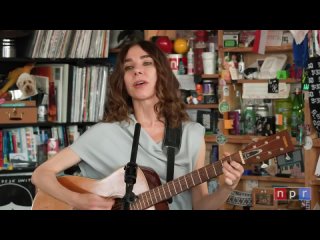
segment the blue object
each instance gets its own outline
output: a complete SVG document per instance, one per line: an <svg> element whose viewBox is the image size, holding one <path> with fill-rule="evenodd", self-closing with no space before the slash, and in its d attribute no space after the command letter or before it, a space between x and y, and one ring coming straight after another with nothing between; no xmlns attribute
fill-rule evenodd
<svg viewBox="0 0 320 240"><path fill-rule="evenodd" d="M308 35L306 35L302 43L300 44L296 44L295 39L293 42L293 56L295 65L299 67L305 68L307 65L307 61L309 56L308 51Z"/></svg>

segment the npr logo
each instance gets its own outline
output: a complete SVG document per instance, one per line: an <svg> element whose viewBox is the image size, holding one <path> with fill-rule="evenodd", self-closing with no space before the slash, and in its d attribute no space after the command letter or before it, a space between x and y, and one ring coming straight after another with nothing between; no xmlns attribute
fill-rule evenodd
<svg viewBox="0 0 320 240"><path fill-rule="evenodd" d="M274 200L311 200L311 188L309 187L276 187L278 188L274 188Z"/></svg>

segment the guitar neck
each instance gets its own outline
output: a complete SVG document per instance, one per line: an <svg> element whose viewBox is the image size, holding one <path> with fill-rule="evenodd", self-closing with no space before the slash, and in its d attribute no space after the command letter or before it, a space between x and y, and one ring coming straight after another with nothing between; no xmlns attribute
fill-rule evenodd
<svg viewBox="0 0 320 240"><path fill-rule="evenodd" d="M138 195L136 201L130 205L130 209L135 210L141 210L146 209L158 203L168 199L195 186L196 186L222 174L222 163L225 161L229 161L233 160L239 162L241 161L239 153L235 153L216 162L212 164L207 165L201 168L191 172L174 180L152 189L151 190Z"/></svg>

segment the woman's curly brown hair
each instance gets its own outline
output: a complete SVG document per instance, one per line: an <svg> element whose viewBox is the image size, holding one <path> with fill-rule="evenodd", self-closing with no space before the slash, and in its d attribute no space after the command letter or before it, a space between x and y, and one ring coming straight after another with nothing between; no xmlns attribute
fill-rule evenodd
<svg viewBox="0 0 320 240"><path fill-rule="evenodd" d="M154 43L147 41L141 41L132 43L123 47L117 57L115 68L108 81L108 98L105 111L105 122L125 121L129 121L129 114L133 113L133 106L131 97L129 96L124 83L124 61L130 48L134 46L139 46L146 52L147 52L154 61L157 72L156 93L159 101L154 107L157 115L157 119L161 121L161 118L165 118L169 127L177 127L181 122L189 120L189 117L185 109L185 105L179 96L179 83L172 71L166 55Z"/></svg>

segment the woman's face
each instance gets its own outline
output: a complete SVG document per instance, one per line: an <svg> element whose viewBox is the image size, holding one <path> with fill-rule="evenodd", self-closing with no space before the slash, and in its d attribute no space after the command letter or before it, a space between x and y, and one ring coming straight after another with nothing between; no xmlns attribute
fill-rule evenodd
<svg viewBox="0 0 320 240"><path fill-rule="evenodd" d="M157 74L155 65L153 59L139 46L137 45L130 48L125 59L124 64L124 79L127 91L130 96L135 100L141 100L156 99L155 87L157 79Z"/></svg>

